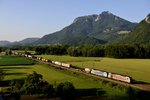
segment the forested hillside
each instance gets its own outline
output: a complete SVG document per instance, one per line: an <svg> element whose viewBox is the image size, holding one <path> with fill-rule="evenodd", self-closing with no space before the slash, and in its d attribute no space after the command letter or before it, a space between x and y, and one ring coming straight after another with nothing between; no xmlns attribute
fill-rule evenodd
<svg viewBox="0 0 150 100"><path fill-rule="evenodd" d="M146 18L139 23L133 30L133 31L126 36L121 38L120 39L118 42L119 43L136 44L146 44L150 45L150 13Z"/></svg>
<svg viewBox="0 0 150 100"><path fill-rule="evenodd" d="M75 19L72 24L57 32L43 36L42 38L32 44L65 44L69 45L86 44L101 44L105 43L110 42L121 36L123 35L121 34L126 34L130 32L134 26L135 27L138 24L134 23L133 23L119 17L109 12L107 12L105 11L98 15L94 15L82 16Z"/></svg>

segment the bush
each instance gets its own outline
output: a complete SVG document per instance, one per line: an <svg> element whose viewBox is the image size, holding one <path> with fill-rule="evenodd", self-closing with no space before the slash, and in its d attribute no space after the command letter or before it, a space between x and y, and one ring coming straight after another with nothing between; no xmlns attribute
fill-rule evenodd
<svg viewBox="0 0 150 100"><path fill-rule="evenodd" d="M21 90L23 83L18 80L11 80L10 85L10 89L8 89L12 92L10 93L21 93L22 91Z"/></svg>
<svg viewBox="0 0 150 100"><path fill-rule="evenodd" d="M54 92L54 90L53 85L52 85L47 82L42 80L42 75L35 72L32 72L34 73L28 75L24 82L19 82L21 81L15 80L11 81L10 86L10 92L15 93L20 93L29 95L38 94L44 94L45 96L52 97Z"/></svg>
<svg viewBox="0 0 150 100"><path fill-rule="evenodd" d="M63 82L65 83L61 83L57 85L56 92L59 97L63 100L71 100L75 98L75 89L72 83L68 82Z"/></svg>
<svg viewBox="0 0 150 100"><path fill-rule="evenodd" d="M1 68L0 70L0 80L1 82L4 78L4 72Z"/></svg>

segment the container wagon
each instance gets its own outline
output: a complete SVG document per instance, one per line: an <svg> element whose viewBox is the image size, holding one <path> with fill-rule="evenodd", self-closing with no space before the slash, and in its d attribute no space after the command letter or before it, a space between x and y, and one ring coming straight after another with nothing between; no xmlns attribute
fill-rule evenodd
<svg viewBox="0 0 150 100"><path fill-rule="evenodd" d="M108 76L107 72L102 71L93 69L91 70L91 74L94 74L100 76L107 77Z"/></svg>
<svg viewBox="0 0 150 100"><path fill-rule="evenodd" d="M131 83L131 77L125 76L119 74L109 73L108 75L108 79L109 78L120 81L124 82Z"/></svg>

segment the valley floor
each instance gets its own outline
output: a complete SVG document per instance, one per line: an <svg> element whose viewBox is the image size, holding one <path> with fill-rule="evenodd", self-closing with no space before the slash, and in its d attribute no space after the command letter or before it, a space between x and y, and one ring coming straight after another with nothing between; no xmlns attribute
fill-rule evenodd
<svg viewBox="0 0 150 100"><path fill-rule="evenodd" d="M101 70L111 72L125 75L130 76L135 80L142 83L150 83L150 65L150 59L120 59L97 57L77 57L63 56L47 55L40 55L38 56L43 57L51 60L64 62L69 63L75 66L77 66L83 68L92 68Z"/></svg>

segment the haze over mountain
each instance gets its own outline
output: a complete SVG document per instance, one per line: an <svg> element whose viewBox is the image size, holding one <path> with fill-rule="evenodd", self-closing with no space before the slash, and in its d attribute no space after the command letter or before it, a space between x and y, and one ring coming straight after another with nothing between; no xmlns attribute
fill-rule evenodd
<svg viewBox="0 0 150 100"><path fill-rule="evenodd" d="M38 40L40 38L26 38L26 39L19 41L19 43L24 44L29 44L34 42Z"/></svg>
<svg viewBox="0 0 150 100"><path fill-rule="evenodd" d="M40 39L33 43L36 44L67 44L71 45L82 44L100 44L107 43L113 41L117 38L123 34L125 34L129 33L132 29L134 27L138 24L137 23L133 23L128 21L113 14L107 11L105 11L98 15L93 14L95 15L82 16L75 19L72 24L68 26L57 32L50 34L48 34L44 36ZM90 41L92 42L89 42Z"/></svg>
<svg viewBox="0 0 150 100"><path fill-rule="evenodd" d="M135 44L150 44L150 14L148 15L147 16L147 17L138 24L133 30L133 31L126 36L119 39L118 40L117 42L120 43Z"/></svg>
<svg viewBox="0 0 150 100"><path fill-rule="evenodd" d="M7 41L0 41L0 46L5 46L11 44L11 42Z"/></svg>
<svg viewBox="0 0 150 100"><path fill-rule="evenodd" d="M9 41L0 41L0 46L5 46L18 45L28 45L38 40L40 38L28 38L24 39L20 41L11 42Z"/></svg>

